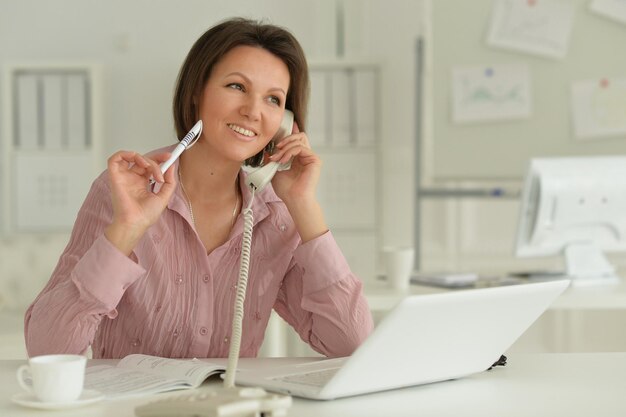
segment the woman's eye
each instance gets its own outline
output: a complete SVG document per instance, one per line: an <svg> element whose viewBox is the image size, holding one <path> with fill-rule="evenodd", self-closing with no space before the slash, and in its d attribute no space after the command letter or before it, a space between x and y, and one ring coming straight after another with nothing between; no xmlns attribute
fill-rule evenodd
<svg viewBox="0 0 626 417"><path fill-rule="evenodd" d="M244 86L238 83L231 83L227 85L227 87L238 90L244 91Z"/></svg>
<svg viewBox="0 0 626 417"><path fill-rule="evenodd" d="M281 102L281 100L277 97L275 96L271 96L269 99L270 102L276 105L280 106Z"/></svg>

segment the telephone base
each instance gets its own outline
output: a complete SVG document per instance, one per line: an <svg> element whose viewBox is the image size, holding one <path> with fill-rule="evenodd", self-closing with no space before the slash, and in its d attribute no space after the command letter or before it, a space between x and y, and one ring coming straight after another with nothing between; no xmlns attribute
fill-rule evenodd
<svg viewBox="0 0 626 417"><path fill-rule="evenodd" d="M261 388L245 387L224 388L220 387L212 387L205 390L197 390L193 393L187 393L169 396L135 408L135 414L139 417L238 417L253 417L261 415L268 417L274 417L285 416L287 410L291 405L292 401L291 396L269 393Z"/></svg>

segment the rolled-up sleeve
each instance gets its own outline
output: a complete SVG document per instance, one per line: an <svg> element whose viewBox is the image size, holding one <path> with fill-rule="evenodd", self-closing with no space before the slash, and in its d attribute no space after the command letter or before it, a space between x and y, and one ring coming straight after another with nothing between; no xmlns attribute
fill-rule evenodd
<svg viewBox="0 0 626 417"><path fill-rule="evenodd" d="M106 316L113 318L117 315L116 307L128 286L145 274L145 270L114 247L104 236L104 229L111 219L110 196L104 175L95 181L79 213L69 242L62 255L47 285L27 310L25 316L25 340L29 356L57 353L85 353L92 341L102 317Z"/></svg>
<svg viewBox="0 0 626 417"><path fill-rule="evenodd" d="M363 294L362 283L352 272L346 260L331 233L327 233L301 245L295 250L291 264L279 293L275 309L298 333L302 339L318 352L330 357L348 356L366 339L373 329L373 320L366 300Z"/></svg>

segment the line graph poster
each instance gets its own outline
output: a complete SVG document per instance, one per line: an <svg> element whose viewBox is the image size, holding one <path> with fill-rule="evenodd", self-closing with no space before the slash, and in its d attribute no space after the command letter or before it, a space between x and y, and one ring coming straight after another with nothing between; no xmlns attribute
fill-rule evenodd
<svg viewBox="0 0 626 417"><path fill-rule="evenodd" d="M452 70L452 115L454 123L459 123L528 118L531 113L531 95L530 78L528 67L522 64L501 64L503 65L476 67L460 67Z"/></svg>
<svg viewBox="0 0 626 417"><path fill-rule="evenodd" d="M567 53L570 35L573 23L575 8L571 1L563 0L496 0L493 7L487 41L490 46L506 48L537 55L563 59Z"/></svg>
<svg viewBox="0 0 626 417"><path fill-rule="evenodd" d="M626 78L605 78L598 80L578 81L572 85L572 109L574 132L576 137L580 139L591 139L611 136L626 135Z"/></svg>

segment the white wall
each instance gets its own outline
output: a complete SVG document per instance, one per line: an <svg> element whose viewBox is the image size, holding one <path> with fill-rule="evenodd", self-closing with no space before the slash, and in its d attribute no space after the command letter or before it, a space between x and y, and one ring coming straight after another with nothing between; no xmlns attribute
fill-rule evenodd
<svg viewBox="0 0 626 417"><path fill-rule="evenodd" d="M104 169L107 156L119 149L132 149L142 152L173 142L174 136L171 113L171 97L178 68L195 39L216 21L235 15L264 19L289 28L301 42L310 61L335 57L336 51L336 1L240 0L225 2L214 0L151 1L147 0L122 1L72 0L39 1L33 0L0 0L0 72L11 63L45 63L84 62L101 65L103 75L102 120L104 143L100 169ZM347 58L368 58L381 61L383 68L382 93L382 180L383 208L381 226L383 244L411 244L413 237L412 213L414 117L414 42L421 29L422 1L382 0L344 0L346 21L345 54ZM47 281L68 239L68 233L0 236L0 306L22 310ZM5 116L5 110L0 107L0 124ZM0 97L8 86L0 85Z"/></svg>
<svg viewBox="0 0 626 417"><path fill-rule="evenodd" d="M370 24L365 31L368 35L365 53L369 53L382 63L383 71L382 96L382 136L380 140L382 151L382 195L383 202L382 225L382 240L384 245L411 245L413 241L413 207L415 184L414 177L414 163L416 132L416 48L417 40L423 29L423 5L421 1L404 1L400 0L380 1L366 1L368 7Z"/></svg>
<svg viewBox="0 0 626 417"><path fill-rule="evenodd" d="M178 68L195 39L210 26L222 19L235 15L258 18L268 18L271 22L289 27L299 39L309 56L324 55L333 42L320 22L333 17L324 15L334 10L325 5L320 6L313 2L296 2L285 0L261 1L243 0L228 2L199 0L165 1L136 0L132 1L115 0L111 1L60 0L49 2L26 0L4 0L0 5L0 65L9 62L86 61L102 64L106 86L105 107L105 154L127 146L142 151L172 142L173 136L170 107L173 88Z"/></svg>
<svg viewBox="0 0 626 417"><path fill-rule="evenodd" d="M174 136L170 111L172 92L178 67L194 40L216 21L235 15L266 19L291 29L300 40L310 60L322 60L334 57L336 48L335 10L337 0L305 1L283 0L176 0L160 1L138 0L60 0L46 1L24 0L0 0L0 72L8 63L77 62L100 63L104 76L102 170L108 154L122 148L145 151L173 142ZM383 69L381 104L381 195L382 200L381 245L413 244L414 161L416 132L415 59L416 37L425 31L423 20L430 0L344 0L346 24L345 56L379 61ZM423 266L430 269L467 269L500 271L528 267L529 262L516 260L510 255L517 215L517 201L438 201L424 203ZM0 335L9 327L15 331L2 341L20 341L21 313L48 279L68 238L68 233L0 237ZM23 346L11 353L3 348L0 357L24 357ZM557 266L558 259L532 261L539 267ZM0 106L0 124L5 123L5 110ZM0 96L8 86L0 84ZM12 315L2 315L12 309Z"/></svg>

